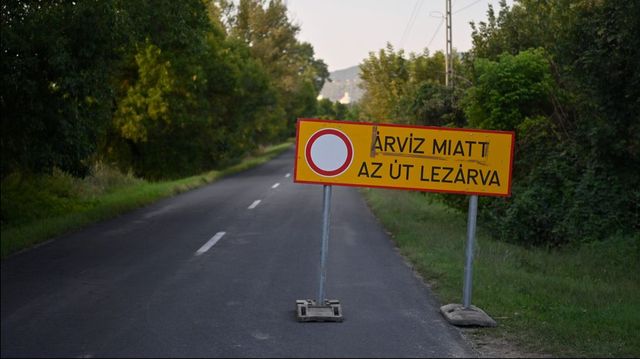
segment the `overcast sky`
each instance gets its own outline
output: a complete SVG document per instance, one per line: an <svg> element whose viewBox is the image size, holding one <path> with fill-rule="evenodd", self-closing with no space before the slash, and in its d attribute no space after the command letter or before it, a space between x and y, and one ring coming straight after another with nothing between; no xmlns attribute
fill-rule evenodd
<svg viewBox="0 0 640 359"><path fill-rule="evenodd" d="M445 48L445 24L441 17L445 10L445 0L286 0L290 16L293 21L301 26L300 39L312 44L316 53L316 57L325 60L331 72L359 64L367 57L369 52L382 49L388 41L397 49L404 48L406 52L421 52L430 43L429 49L432 53ZM499 0L453 0L452 4L453 16L453 46L460 51L468 51L471 46L471 34L470 21L485 21L488 4L493 4L495 10L499 9ZM413 24L411 25L412 14L415 14ZM509 6L514 0L507 0Z"/></svg>

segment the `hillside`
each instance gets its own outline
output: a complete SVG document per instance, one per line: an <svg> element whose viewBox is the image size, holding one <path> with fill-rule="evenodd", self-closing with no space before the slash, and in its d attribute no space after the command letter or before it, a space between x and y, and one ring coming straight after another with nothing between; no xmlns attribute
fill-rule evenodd
<svg viewBox="0 0 640 359"><path fill-rule="evenodd" d="M362 97L363 90L357 86L360 84L359 71L359 66L354 66L344 69L335 71L330 73L330 81L325 82L320 94L324 98L328 98L333 101L338 101L342 99L347 100L351 103L356 102ZM348 97L345 96L345 93L348 93Z"/></svg>

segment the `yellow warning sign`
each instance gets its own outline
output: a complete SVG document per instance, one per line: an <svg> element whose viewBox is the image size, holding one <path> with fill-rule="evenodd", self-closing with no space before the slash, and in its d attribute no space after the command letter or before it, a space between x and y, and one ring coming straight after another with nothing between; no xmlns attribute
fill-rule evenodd
<svg viewBox="0 0 640 359"><path fill-rule="evenodd" d="M496 196L509 196L511 191L511 181L514 139L514 132L396 125L305 119L299 119L297 126L297 137L294 181L300 183L375 187Z"/></svg>

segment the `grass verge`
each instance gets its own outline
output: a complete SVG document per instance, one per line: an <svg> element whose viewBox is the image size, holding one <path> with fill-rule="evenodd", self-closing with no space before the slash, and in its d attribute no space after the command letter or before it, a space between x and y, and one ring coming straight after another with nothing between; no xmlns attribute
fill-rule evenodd
<svg viewBox="0 0 640 359"><path fill-rule="evenodd" d="M3 183L2 200L3 222L8 219L12 224L3 223L0 241L2 258L24 249L32 247L51 238L82 227L88 224L107 219L153 202L212 182L222 177L243 171L266 162L290 147L292 143L285 143L265 148L256 155L248 157L236 164L222 170L209 172L177 180L157 182L149 182L109 170L100 171L97 175L80 180L61 174L28 181L14 180L15 183Z"/></svg>
<svg viewBox="0 0 640 359"><path fill-rule="evenodd" d="M476 252L474 260L473 304L483 309L500 323L498 328L471 330L472 340L477 343L490 341L514 343L520 350L557 356L598 357L640 357L640 236L628 237L612 237L610 241L588 244L581 247L556 250L523 247L493 240L479 223ZM418 192L362 189L367 201L381 222L392 235L401 252L423 276L443 304L461 302L466 230L466 215L449 209Z"/></svg>

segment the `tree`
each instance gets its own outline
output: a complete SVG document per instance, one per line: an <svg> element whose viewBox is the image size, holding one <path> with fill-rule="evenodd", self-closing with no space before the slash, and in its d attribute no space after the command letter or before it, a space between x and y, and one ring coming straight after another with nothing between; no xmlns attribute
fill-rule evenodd
<svg viewBox="0 0 640 359"><path fill-rule="evenodd" d="M315 117L323 119L338 120L344 120L348 118L349 112L349 106L343 104L338 101L333 102L329 99L322 99L318 100L316 109Z"/></svg>
<svg viewBox="0 0 640 359"><path fill-rule="evenodd" d="M86 175L90 164L89 158L95 153L97 141L104 133L110 121L113 96L110 80L118 56L113 50L119 42L122 34L117 30L118 16L113 1L92 2L40 1L28 2L15 0L2 3L1 60L2 76L0 102L2 117L2 178L13 172L49 173L56 167L79 176Z"/></svg>
<svg viewBox="0 0 640 359"><path fill-rule="evenodd" d="M298 29L286 18L286 8L281 2L243 1L234 14L232 3L224 1L117 0L33 1L10 0L2 4L2 91L0 98L2 113L2 178L14 172L46 173L58 168L77 176L86 174L93 160L106 160L146 178L162 178L188 175L219 166L260 146L291 134L295 117L314 114L317 93L328 75L326 64L315 58L312 46L295 39Z"/></svg>
<svg viewBox="0 0 640 359"><path fill-rule="evenodd" d="M431 56L427 50L420 54L411 53L407 59L402 49L396 53L389 43L386 49L381 49L377 54L371 53L361 66L362 87L365 91L361 104L365 117L371 120L408 124L464 126L464 117L458 103L463 89L469 85L463 84L458 86L453 90L444 87L445 77L445 55L440 51ZM461 66L458 55L454 53L454 66L457 74Z"/></svg>
<svg viewBox="0 0 640 359"><path fill-rule="evenodd" d="M541 49L520 52L516 57L506 53L500 56L497 62L484 59L478 59L475 64L476 78L475 85L468 90L466 97L465 112L471 127L480 128L508 130L516 130L525 119L541 115L549 114L553 111L551 101L551 92L554 86L545 52Z"/></svg>
<svg viewBox="0 0 640 359"><path fill-rule="evenodd" d="M349 111L348 106L338 101L336 101L333 105L333 110L335 115L335 119L338 120L345 120Z"/></svg>
<svg viewBox="0 0 640 359"><path fill-rule="evenodd" d="M368 120L379 121L390 121L398 123L407 123L406 118L401 118L399 108L400 100L405 94L409 80L409 67L407 59L404 56L404 51L400 50L396 53L392 45L388 43L386 48L378 51L378 53L370 52L368 59L364 60L360 67L361 74L360 75L362 81L361 85L365 92L361 101L362 110Z"/></svg>
<svg viewBox="0 0 640 359"><path fill-rule="evenodd" d="M463 113L462 108L458 106L462 93L459 88L451 89L440 83L428 81L421 84L408 100L413 102L406 105L407 110L413 118L412 123L420 125L435 126L443 126L464 127L466 123L466 119Z"/></svg>
<svg viewBox="0 0 640 359"><path fill-rule="evenodd" d="M322 98L324 99L318 100L317 106L317 110L315 116L322 119L333 119L335 118L335 114L334 110L333 103L330 99L326 98Z"/></svg>
<svg viewBox="0 0 640 359"><path fill-rule="evenodd" d="M482 213L499 237L521 243L555 245L581 241L603 240L615 233L630 233L638 230L640 208L639 171L639 108L638 41L640 6L634 2L598 1L538 1L522 0L509 9L503 1L498 17L489 8L489 22L474 29L471 68L475 83L466 96L465 111L472 125L497 129L515 129L517 135L513 195L510 199L487 199Z"/></svg>
<svg viewBox="0 0 640 359"><path fill-rule="evenodd" d="M239 39L249 47L253 56L261 62L271 79L278 95L278 103L285 113L287 123L287 127L283 129L283 135L292 135L295 130L294 123L297 117L313 115L317 96L329 74L326 66L323 61L315 58L313 48L310 44L300 42L296 37L299 31L299 27L295 25L288 19L286 6L282 1L248 0L241 0L235 8L229 5L232 14L229 18L229 32L232 38Z"/></svg>
<svg viewBox="0 0 640 359"><path fill-rule="evenodd" d="M183 176L207 169L216 164L222 151L215 147L225 127L223 118L226 93L233 92L235 79L219 50L223 49L224 33L211 20L203 3L197 0L177 2L165 1L153 1L121 2L119 10L123 19L122 24L129 36L123 47L122 65L115 77L118 95L113 121L113 129L104 142L103 152L107 158L115 161L125 169L133 169L136 174L148 178L161 178Z"/></svg>
<svg viewBox="0 0 640 359"><path fill-rule="evenodd" d="M178 177L200 172L223 164L275 139L284 126L282 112L275 108L276 94L266 70L251 54L249 48L242 42L227 38L218 15L220 11L211 2L206 7L201 1L184 2L163 1L124 3L122 11L132 17L144 14L139 21L130 24L132 40L118 79L120 93L114 118L114 128L105 144L105 153L122 167L133 169L136 174L149 178ZM158 19L162 19L163 25L157 28ZM152 36L145 36L150 31L154 32Z"/></svg>

